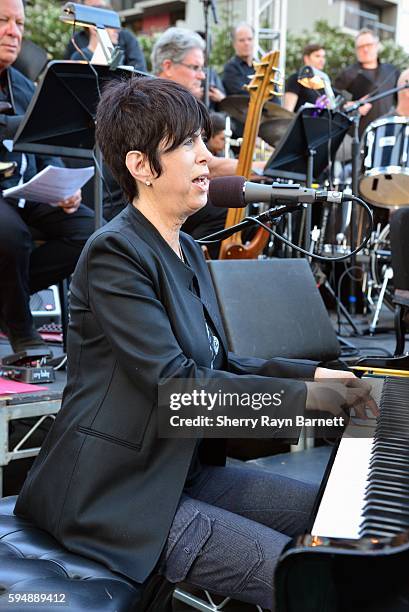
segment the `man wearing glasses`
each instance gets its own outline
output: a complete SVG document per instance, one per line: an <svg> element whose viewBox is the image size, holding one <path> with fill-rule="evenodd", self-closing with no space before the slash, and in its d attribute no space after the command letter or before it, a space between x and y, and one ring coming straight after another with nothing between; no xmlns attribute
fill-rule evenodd
<svg viewBox="0 0 409 612"><path fill-rule="evenodd" d="M205 58L204 53L206 44L198 33L182 28L171 27L162 34L153 47L152 56L152 67L154 75L172 80L186 87L198 99L203 99L203 82L206 77L204 70ZM209 90L209 101L216 103L222 100L226 95L213 83L210 77Z"/></svg>
<svg viewBox="0 0 409 612"><path fill-rule="evenodd" d="M362 29L355 38L355 47L357 59L356 63L344 69L337 77L334 84L337 90L345 90L352 94L353 100L359 100L371 95L382 93L396 86L399 75L398 69L391 64L383 63L379 60L380 43L379 39L371 29ZM359 110L361 117L359 128L360 136L370 123L379 117L389 112L395 101L395 95L389 95L373 103L361 106Z"/></svg>

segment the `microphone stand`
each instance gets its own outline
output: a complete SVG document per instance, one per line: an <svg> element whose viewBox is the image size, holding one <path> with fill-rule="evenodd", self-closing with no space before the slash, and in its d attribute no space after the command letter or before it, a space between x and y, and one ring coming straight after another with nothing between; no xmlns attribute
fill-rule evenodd
<svg viewBox="0 0 409 612"><path fill-rule="evenodd" d="M283 214L292 213L304 206L300 203L291 203L291 204L279 206L268 210L252 218L248 218L237 224L211 234L203 238L196 240L199 244L205 244L208 242L218 241L223 240L240 231L247 227L254 225L256 220L265 223L271 222L275 224L279 223Z"/></svg>
<svg viewBox="0 0 409 612"><path fill-rule="evenodd" d="M215 24L218 24L217 10L216 7L215 0L202 0L204 12L205 30L206 58L206 67L205 72L206 76L204 86L204 103L208 109L209 105L209 91L210 71L210 67L209 60L210 62L211 44L211 37L209 23L209 7L212 10L213 20Z"/></svg>
<svg viewBox="0 0 409 612"><path fill-rule="evenodd" d="M351 114L353 121L353 136L351 149L352 157L352 194L359 194L359 179L361 159L360 152L359 123L360 121L359 108L365 104L374 102L392 94L396 93L404 89L409 88L409 82L401 86L392 88L384 92L372 96L364 100L358 101L344 110L345 114ZM356 314L356 284L355 280L351 279L350 288L350 311L352 315ZM352 206L351 215L350 234L351 246L351 250L354 250L355 236L356 212ZM351 256L351 267L356 266L356 255Z"/></svg>

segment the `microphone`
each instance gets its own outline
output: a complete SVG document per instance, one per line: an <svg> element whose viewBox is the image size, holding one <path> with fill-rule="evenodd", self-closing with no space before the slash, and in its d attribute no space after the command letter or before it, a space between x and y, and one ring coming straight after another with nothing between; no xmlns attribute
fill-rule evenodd
<svg viewBox="0 0 409 612"><path fill-rule="evenodd" d="M302 187L298 184L286 184L274 183L270 185L261 184L247 181L244 177L238 176L231 176L227 177L220 177L212 179L209 186L209 200L211 204L217 207L234 208L241 208L253 203L265 202L271 205L323 202L335 203L339 203L353 199L350 194L345 194L338 191L323 191L310 188Z"/></svg>

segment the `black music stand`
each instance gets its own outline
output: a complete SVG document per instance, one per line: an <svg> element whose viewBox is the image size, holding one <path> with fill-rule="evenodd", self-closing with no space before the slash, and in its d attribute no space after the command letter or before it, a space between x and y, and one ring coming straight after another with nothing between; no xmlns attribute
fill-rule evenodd
<svg viewBox="0 0 409 612"><path fill-rule="evenodd" d="M271 157L266 163L264 174L271 177L293 178L307 182L307 186L311 186L312 181L318 178L328 165L328 142L331 137L331 158L334 157L342 141L352 122L346 115L338 111L331 111L327 109L320 110L314 107L304 105L298 111ZM313 163L309 169L308 161L313 156ZM329 113L331 113L331 121L329 121ZM314 151L312 156L310 151Z"/></svg>
<svg viewBox="0 0 409 612"><path fill-rule="evenodd" d="M346 115L340 112L304 105L299 109L273 154L267 162L264 171L264 175L275 178L280 177L305 182L307 187L311 187L314 180L317 180L328 165L329 159L328 144L331 140L330 154L332 160L352 122ZM307 206L305 233L305 248L309 251L312 216L312 208Z"/></svg>
<svg viewBox="0 0 409 612"><path fill-rule="evenodd" d="M61 156L92 160L95 164L94 195L95 228L102 226L102 156L95 144L95 116L100 93L106 83L114 79L121 80L133 75L148 76L144 73L122 68L112 71L108 66L90 65L86 62L66 61L54 61L49 63L42 79L30 103L14 139L14 150L29 153Z"/></svg>

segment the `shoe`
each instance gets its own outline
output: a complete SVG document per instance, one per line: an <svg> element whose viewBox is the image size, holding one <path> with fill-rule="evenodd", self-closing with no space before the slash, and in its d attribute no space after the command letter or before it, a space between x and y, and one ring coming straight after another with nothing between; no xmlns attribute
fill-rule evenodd
<svg viewBox="0 0 409 612"><path fill-rule="evenodd" d="M44 351L44 355L51 358L53 354L51 350L42 338L34 327L30 335L22 337L20 336L14 336L10 334L8 336L9 341L13 349L14 353L25 351L32 349L41 349Z"/></svg>
<svg viewBox="0 0 409 612"><path fill-rule="evenodd" d="M31 332L27 335L24 336L17 334L11 330L3 318L0 318L0 328L4 333L6 335L14 353L25 351L32 349L38 349L40 348L44 350L44 355L52 357L53 353L33 325Z"/></svg>

